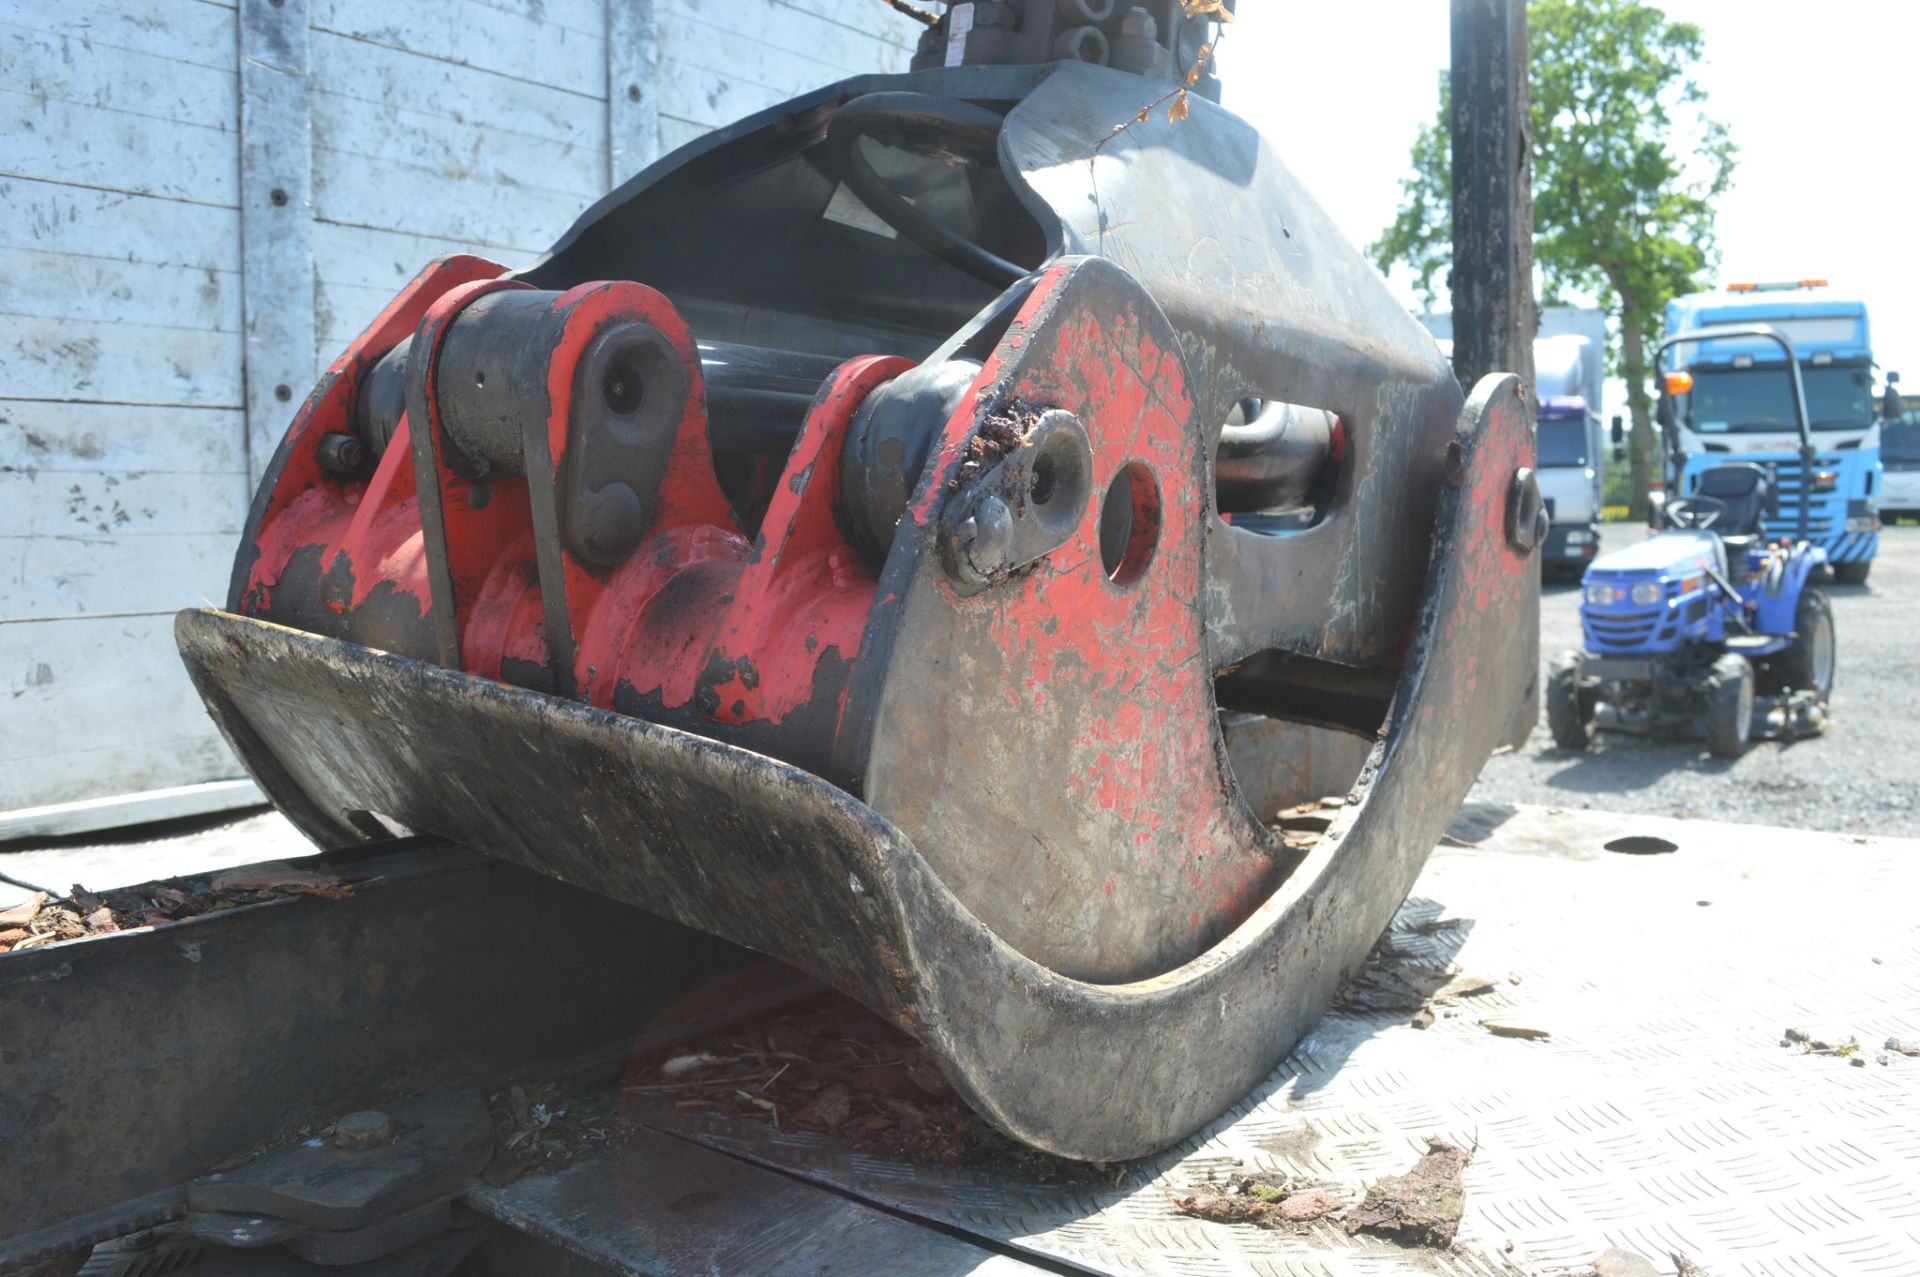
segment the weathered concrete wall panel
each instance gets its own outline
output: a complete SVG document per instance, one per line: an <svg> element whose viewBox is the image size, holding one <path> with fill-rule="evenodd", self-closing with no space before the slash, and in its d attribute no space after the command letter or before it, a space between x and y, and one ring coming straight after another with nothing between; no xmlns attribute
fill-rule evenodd
<svg viewBox="0 0 1920 1277"><path fill-rule="evenodd" d="M0 685L0 811L124 795L238 774L180 670L169 632L175 608L220 602L250 494L248 468L280 433L308 383L277 401L278 375L248 391L249 331L259 367L290 339L309 352L315 376L429 258L464 249L516 266L543 250L586 206L642 163L714 127L850 73L904 69L916 28L872 0L306 0L305 84L289 84L279 56L292 32L245 28L237 4L203 0L0 0ZM273 325L272 299L309 295L311 311ZM289 172L310 185L284 206L261 203ZM244 75L243 45L265 38L264 53Z"/></svg>

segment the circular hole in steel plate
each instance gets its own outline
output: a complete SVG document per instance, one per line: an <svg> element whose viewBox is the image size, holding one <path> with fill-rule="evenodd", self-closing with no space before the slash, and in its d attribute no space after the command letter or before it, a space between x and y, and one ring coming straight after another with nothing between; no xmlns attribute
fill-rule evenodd
<svg viewBox="0 0 1920 1277"><path fill-rule="evenodd" d="M1055 490L1057 466L1052 456L1043 452L1034 459L1029 493L1031 500L1037 505L1045 505L1051 500Z"/></svg>
<svg viewBox="0 0 1920 1277"><path fill-rule="evenodd" d="M1121 468L1108 487L1100 510L1099 541L1102 563L1108 577L1119 585L1128 585L1140 578L1154 555L1161 524L1161 501L1156 478L1145 464L1134 460Z"/></svg>
<svg viewBox="0 0 1920 1277"><path fill-rule="evenodd" d="M603 396L608 409L616 415L629 415L639 410L645 394L645 380L638 361L629 356L616 359L606 371L603 381Z"/></svg>
<svg viewBox="0 0 1920 1277"><path fill-rule="evenodd" d="M1633 855L1647 855L1672 853L1678 851L1678 845L1670 840L1650 835L1630 835L1612 840L1604 844L1604 849L1615 852Z"/></svg>

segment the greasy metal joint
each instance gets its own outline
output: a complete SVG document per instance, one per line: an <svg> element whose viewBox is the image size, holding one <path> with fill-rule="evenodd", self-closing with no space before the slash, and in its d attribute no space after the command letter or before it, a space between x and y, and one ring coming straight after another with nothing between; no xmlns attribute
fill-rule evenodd
<svg viewBox="0 0 1920 1277"><path fill-rule="evenodd" d="M1005 454L978 473L953 504L941 530L942 553L950 576L964 589L980 589L1034 563L1068 540L1088 509L1094 453L1086 430L1071 413L1053 408L1041 413ZM983 435L974 446L986 443Z"/></svg>
<svg viewBox="0 0 1920 1277"><path fill-rule="evenodd" d="M559 514L567 549L578 558L603 569L617 566L633 553L654 521L659 491L687 397L691 376L668 337L645 322L617 322L595 337L579 360L559 493Z"/></svg>
<svg viewBox="0 0 1920 1277"><path fill-rule="evenodd" d="M345 480L359 477L367 470L373 455L365 441L358 434L342 431L328 433L322 437L316 449L317 464L327 477L337 480Z"/></svg>
<svg viewBox="0 0 1920 1277"><path fill-rule="evenodd" d="M1510 545L1524 555L1529 554L1545 540L1549 523L1533 468L1522 466L1515 470L1509 488L1507 507L1506 534Z"/></svg>

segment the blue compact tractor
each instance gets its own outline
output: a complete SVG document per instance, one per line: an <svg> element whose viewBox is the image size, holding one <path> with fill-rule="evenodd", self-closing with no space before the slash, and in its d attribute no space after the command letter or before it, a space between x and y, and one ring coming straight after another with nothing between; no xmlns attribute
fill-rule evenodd
<svg viewBox="0 0 1920 1277"><path fill-rule="evenodd" d="M1704 469L1694 493L1665 502L1658 531L1636 546L1599 556L1584 572L1581 618L1585 650L1565 652L1552 663L1546 690L1546 715L1554 740L1562 749L1585 750L1597 727L1659 735L1702 732L1716 757L1739 757L1756 735L1812 735L1821 730L1835 669L1835 634L1831 608L1823 592L1808 585L1809 574L1827 563L1827 552L1805 539L1766 538L1762 519L1777 509L1768 469L1752 463L1731 463ZM1790 342L1766 329L1716 329L1711 336L1763 336L1786 348L1789 369L1796 369ZM1803 395L1796 374L1790 386L1803 441L1808 438ZM1667 395L1685 393L1687 373L1668 374ZM1680 340L1707 340L1706 334L1670 338L1660 350Z"/></svg>
<svg viewBox="0 0 1920 1277"><path fill-rule="evenodd" d="M1556 745L1583 751L1598 726L1661 735L1701 730L1714 756L1738 757L1757 734L1813 734L1819 731L1834 675L1835 641L1831 609L1824 592L1807 584L1811 571L1827 562L1824 550L1801 542L1767 544L1757 532L1768 494L1765 472L1755 464L1731 464L1704 471L1699 495L1669 501L1663 514L1668 528L1629 548L1602 555L1584 573L1581 618L1586 650L1565 652L1552 663L1546 691L1546 714Z"/></svg>

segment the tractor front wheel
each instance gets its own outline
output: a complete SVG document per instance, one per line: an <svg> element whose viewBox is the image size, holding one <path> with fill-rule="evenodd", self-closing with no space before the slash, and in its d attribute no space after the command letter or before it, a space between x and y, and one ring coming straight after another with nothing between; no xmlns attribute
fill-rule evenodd
<svg viewBox="0 0 1920 1277"><path fill-rule="evenodd" d="M1710 754L1722 758L1738 758L1746 752L1750 742L1755 693L1754 669L1744 657L1727 653L1716 660L1706 681L1706 736Z"/></svg>
<svg viewBox="0 0 1920 1277"><path fill-rule="evenodd" d="M1555 743L1561 749L1577 752L1586 751L1594 733L1593 701L1582 694L1584 653L1570 650L1562 653L1551 663L1545 692L1547 721Z"/></svg>
<svg viewBox="0 0 1920 1277"><path fill-rule="evenodd" d="M1812 689L1822 703L1828 700L1834 682L1836 645L1834 620L1829 600L1821 590L1809 588L1803 592L1796 609L1794 641L1791 646L1772 661L1781 691Z"/></svg>

